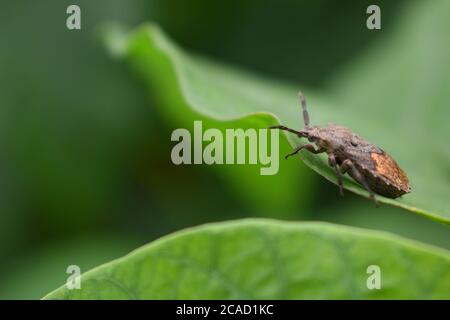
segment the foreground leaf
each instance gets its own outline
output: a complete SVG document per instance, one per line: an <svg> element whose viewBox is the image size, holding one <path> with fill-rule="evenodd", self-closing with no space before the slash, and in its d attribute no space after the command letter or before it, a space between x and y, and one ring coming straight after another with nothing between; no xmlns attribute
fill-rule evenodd
<svg viewBox="0 0 450 320"><path fill-rule="evenodd" d="M433 148L434 158L421 156L424 150L409 142L409 137L401 133L403 127L387 126L383 123L373 122L371 117L365 117L365 109L354 110L342 108L332 100L327 100L319 94L301 87L251 75L240 70L215 64L191 54L187 54L165 36L159 28L153 25L147 25L142 27L127 38L120 37L112 38L112 43L121 43L121 45L111 45L115 48L119 47L138 71L170 109L170 114L175 118L183 119L187 113L194 112L204 117L220 121L229 121L245 117L258 119L261 123L272 117L272 124L279 123L295 128L302 128L302 122L296 94L300 88L305 92L309 103L312 123L324 126L327 122L337 122L354 129L364 137L385 149L397 160L407 173L411 181L413 192L401 198L393 200L379 196L381 202L401 207L441 222L450 223L448 197L442 196L450 193L450 183L445 175L433 173L419 168L435 168L436 162L445 160L442 153L438 148ZM325 156L316 156L303 151L299 156L307 165L332 182L336 183L335 174L327 164ZM367 196L367 192L346 176L344 183L345 188L358 194ZM303 142L289 134L288 139L292 146L296 146ZM386 104L380 104L377 109L391 110L393 106Z"/></svg>
<svg viewBox="0 0 450 320"><path fill-rule="evenodd" d="M449 252L389 234L323 223L297 223L250 219L245 220L205 225L176 233L160 239L131 253L124 257L90 271L81 277L81 290L68 290L63 286L44 298L49 299L374 299L450 299L450 256ZM368 276L367 267L375 264L381 268L381 290L369 290L366 284Z"/></svg>

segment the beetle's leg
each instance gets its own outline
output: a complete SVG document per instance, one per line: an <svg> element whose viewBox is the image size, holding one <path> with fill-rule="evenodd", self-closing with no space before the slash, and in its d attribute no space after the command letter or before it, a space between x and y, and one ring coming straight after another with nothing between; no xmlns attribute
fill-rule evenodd
<svg viewBox="0 0 450 320"><path fill-rule="evenodd" d="M316 154L320 153L325 152L325 150L320 148L316 150L314 146L310 144L305 144L307 145L302 145L296 148L289 154L285 156L285 159L296 154L302 150L303 149L305 149L312 153Z"/></svg>
<svg viewBox="0 0 450 320"><path fill-rule="evenodd" d="M341 172L339 170L337 165L335 155L331 153L329 155L328 153L328 158L330 166L334 168L337 178L340 194L341 196L345 195L343 193L343 184Z"/></svg>
<svg viewBox="0 0 450 320"><path fill-rule="evenodd" d="M282 125L274 125L276 126L271 126L268 128L273 129L278 129L291 132L291 133L295 133L296 135L300 137L301 135L302 137L302 133L293 129L287 127Z"/></svg>
<svg viewBox="0 0 450 320"><path fill-rule="evenodd" d="M345 159L340 167L342 173L344 173L350 170L354 176L355 180L365 187L365 188L369 193L371 199L375 204L377 208L379 206L374 193L370 188L367 183L364 177L359 171L350 159L346 159L346 161Z"/></svg>

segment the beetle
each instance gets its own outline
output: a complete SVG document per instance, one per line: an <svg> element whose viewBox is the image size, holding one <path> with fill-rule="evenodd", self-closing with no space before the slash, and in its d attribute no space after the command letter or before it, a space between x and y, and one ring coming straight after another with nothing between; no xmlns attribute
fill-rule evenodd
<svg viewBox="0 0 450 320"><path fill-rule="evenodd" d="M295 134L301 138L307 138L309 142L314 143L316 147L312 144L305 144L301 145L284 157L287 158L296 154L304 149L314 154L327 152L329 165L334 169L337 178L340 194L343 195L343 188L342 175L348 173L351 177L368 191L370 197L378 207L377 199L375 197L375 193L389 198L397 198L411 191L408 178L404 172L393 158L380 148L355 134L349 128L334 124L330 124L326 127L312 126L309 125L309 116L304 95L299 91L299 97L303 114L304 128L299 131L287 127L282 125L271 126L270 128L284 130Z"/></svg>

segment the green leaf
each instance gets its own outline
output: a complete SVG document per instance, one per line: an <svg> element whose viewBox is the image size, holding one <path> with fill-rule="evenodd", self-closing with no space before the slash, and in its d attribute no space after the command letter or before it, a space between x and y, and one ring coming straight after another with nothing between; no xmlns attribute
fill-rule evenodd
<svg viewBox="0 0 450 320"><path fill-rule="evenodd" d="M45 299L446 299L450 298L450 252L386 233L346 227L325 223L296 223L257 219L248 219L237 221L205 225L186 230L164 237L125 256L88 272L81 277L81 289L69 290L64 286L45 297ZM381 289L368 290L367 283L368 276L367 268L372 265L379 266L381 273Z"/></svg>
<svg viewBox="0 0 450 320"><path fill-rule="evenodd" d="M116 56L118 47L153 90L167 108L166 112L176 119L191 119L188 114L192 113L217 122L241 119L242 124L251 119L258 122L270 124L281 123L287 126L300 129L302 125L297 93L300 88L306 95L313 124L324 125L329 122L336 122L353 129L364 137L380 146L393 156L405 170L409 177L413 188L413 192L395 200L378 196L380 202L400 207L444 223L450 223L449 201L446 195L450 194L450 185L448 174L443 174L440 169L449 167L446 161L445 151L433 144L419 144L411 143L409 126L400 126L394 122L405 115L401 114L390 118L389 125L382 118L366 117L367 110L363 108L355 109L341 107L347 104L345 100L338 101L325 93L315 92L301 86L256 76L235 68L211 62L181 49L166 36L157 26L150 24L143 26L127 37L127 46L123 37L112 36L108 38ZM316 156L303 151L299 157L311 168L330 181L336 183L336 177L333 171L328 165L324 155ZM367 192L350 178L346 177L344 183L345 188L359 195L368 196ZM386 101L376 106L376 111L386 115L396 106ZM434 129L428 128L416 128L423 136L414 141L424 141L433 136L424 134ZM304 142L287 133L288 140L293 148ZM280 190L280 184L266 189L271 190ZM362 96L371 89L366 88L358 95ZM303 181L303 187L309 184L307 180Z"/></svg>
<svg viewBox="0 0 450 320"><path fill-rule="evenodd" d="M269 176L260 176L260 165L232 165L214 166L210 167L212 173L218 175L225 185L229 185L229 189L245 206L246 215L250 215L283 218L298 218L307 212L313 198L312 194L315 190L317 177L309 168L302 164L294 161L280 161L278 174ZM196 112L186 104L186 99L177 86L177 75L171 71L170 62L162 56L160 60L156 55L156 60L147 61L146 56L141 60L132 60L139 72L153 67L153 73L144 75L144 79L150 81L156 97L162 115L172 128L183 127L193 132L193 122L201 119L203 129L216 128L223 131L229 128L266 128L274 123L272 115L262 113L256 116L241 116L225 121L200 112ZM123 50L127 47L124 43L128 43L125 33L116 25L109 25L103 29L112 55L117 57L124 54ZM280 139L280 154L290 153L291 147L286 139ZM152 81L147 76L156 78ZM155 62L154 66L146 65ZM147 50L144 45L143 50Z"/></svg>

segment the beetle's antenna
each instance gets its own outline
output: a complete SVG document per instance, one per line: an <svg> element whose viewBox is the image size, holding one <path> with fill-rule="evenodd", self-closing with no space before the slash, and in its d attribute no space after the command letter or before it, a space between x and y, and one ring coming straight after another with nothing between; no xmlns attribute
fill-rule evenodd
<svg viewBox="0 0 450 320"><path fill-rule="evenodd" d="M300 100L303 113L303 118L305 127L309 127L309 116L306 105L306 100L302 92L299 92L298 95Z"/></svg>

